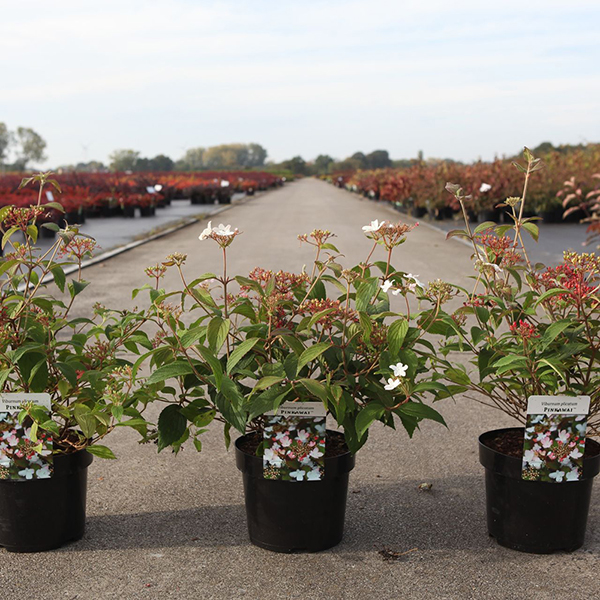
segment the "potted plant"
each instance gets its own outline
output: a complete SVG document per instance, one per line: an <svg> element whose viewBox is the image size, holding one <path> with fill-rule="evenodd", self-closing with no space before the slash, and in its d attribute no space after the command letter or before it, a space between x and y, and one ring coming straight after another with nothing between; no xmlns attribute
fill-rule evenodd
<svg viewBox="0 0 600 600"><path fill-rule="evenodd" d="M324 550L338 543L342 536L349 471L354 467L354 455L364 444L375 420L393 428L399 421L411 437L424 418L445 424L439 413L422 400L427 393L448 396L448 389L429 374L431 344L423 337L444 302L450 298L450 286L438 281L425 286L415 277L391 266L392 251L404 241L412 225L373 222L362 229L374 244L364 262L347 270L338 263L340 252L331 242L334 234L319 229L299 238L316 249L312 271L293 273L256 268L248 276L231 276L228 270L227 251L240 232L230 226L206 227L199 239L215 241L223 254L223 272L218 276L209 272L189 282L181 270L186 256L170 255L162 266L179 270L183 287L176 291L157 290L160 273L155 270L156 284L151 291L160 341L149 355L154 371L148 383L165 382L155 391L168 401L160 416L156 433L160 450L170 445L177 451L188 438L200 449L200 435L212 420L222 423L228 445L232 428L242 435L235 441L237 466L243 473L250 540L258 546L281 552ZM323 422L311 435L317 436L310 442L306 431L292 422L286 434L269 414L285 402L304 410L311 406L321 406L342 431L326 431ZM416 318L410 305L418 299L432 306ZM384 248L385 260L372 259L379 248ZM389 293L399 306L391 309ZM167 307L167 299L178 303ZM294 428L298 437L288 435Z"/></svg>
<svg viewBox="0 0 600 600"><path fill-rule="evenodd" d="M600 423L600 325L599 312L600 256L565 252L563 263L555 267L531 264L523 239L525 233L537 241L539 232L532 218L523 217L529 179L543 164L525 148L526 166L515 163L526 178L522 196L508 198L504 204L512 224L482 223L472 231L465 213L465 198L459 185L449 183L447 188L458 200L465 215L466 229L453 231L448 236L460 236L472 241L476 274L473 289L459 289L465 303L451 315L440 312L436 333L443 334L442 355L457 351L470 356L472 371L457 361L439 360L435 363L454 393L470 392L475 400L499 410L525 424L529 396L590 396L591 406L587 421L589 434L598 434ZM600 445L589 438L586 442L582 470L572 462L582 455L574 447L578 437L554 425L565 439L553 440L535 420L525 431L523 426L484 433L479 439L480 461L486 468L487 516L489 533L502 545L522 551L542 553L576 549L583 544L593 476L600 470ZM542 460L553 460L554 480L543 481L541 475ZM534 445L524 454L524 441L534 437Z"/></svg>
<svg viewBox="0 0 600 600"><path fill-rule="evenodd" d="M144 434L147 427L138 405L144 394L144 386L135 389L130 361L125 358L126 352L138 352L138 346L150 348L151 343L139 327L144 323L143 313L112 311L97 305L91 318L73 318L73 304L89 283L82 279L82 260L93 252L95 242L70 225L61 230L54 222L41 225L57 232L59 239L43 254L35 248L38 232L36 223L48 209L62 211L59 203L40 204L45 183L60 189L48 172L24 180L22 185L35 181L40 186L38 204L22 208L8 206L0 209L5 256L0 260L0 396L19 393L21 398L15 415L5 412L0 415L0 545L11 551L25 552L48 550L80 537L84 534L87 468L95 457L116 458L103 441L117 426L131 426ZM67 282L64 265L78 265L76 277ZM42 409L36 400L40 395L49 400L50 413ZM23 242L16 241L18 233L22 234Z"/></svg>

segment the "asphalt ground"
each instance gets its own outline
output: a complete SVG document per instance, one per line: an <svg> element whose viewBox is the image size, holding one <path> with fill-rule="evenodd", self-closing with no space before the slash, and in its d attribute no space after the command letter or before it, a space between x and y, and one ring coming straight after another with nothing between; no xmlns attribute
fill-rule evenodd
<svg viewBox="0 0 600 600"><path fill-rule="evenodd" d="M590 599L599 597L600 519L598 489L593 496L585 546L572 554L532 555L501 548L486 532L483 469L478 463L477 436L484 431L515 424L500 413L462 398L437 404L449 427L426 421L411 441L406 434L375 426L351 473L344 540L336 547L323 553L282 555L251 546L247 536L241 476L235 467L233 451L226 451L219 428L207 433L201 455L190 447L177 456L137 444L135 432L117 431L110 442L119 461L95 460L90 469L87 530L84 539L55 551L28 555L0 553L0 599L69 599L293 599L453 599ZM365 258L371 247L360 228L374 219L397 220L399 215L382 204L373 203L319 181L306 179L256 198L220 214L217 219L244 231L229 249L229 273L247 273L255 266L296 271L311 263L312 253L295 236L324 227L338 234L336 242L350 266ZM143 269L175 251L189 254L185 270L190 279L206 271L219 272L221 256L214 242L197 240L205 225L199 223L86 269L85 277L93 282L85 291L78 311L85 312L96 300L113 307L131 306L130 289L146 282ZM459 283L472 273L469 248L429 227L417 227L395 254L394 266L427 281L439 278ZM398 561L385 561L379 552L385 548L400 553L412 550ZM418 491L420 483L432 483L431 492ZM165 285L176 285L176 278L168 276Z"/></svg>

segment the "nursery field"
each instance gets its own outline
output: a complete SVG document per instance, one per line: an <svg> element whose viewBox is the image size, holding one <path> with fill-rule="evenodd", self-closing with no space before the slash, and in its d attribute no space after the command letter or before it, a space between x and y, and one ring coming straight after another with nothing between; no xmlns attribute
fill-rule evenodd
<svg viewBox="0 0 600 600"><path fill-rule="evenodd" d="M233 451L226 451L218 426L204 435L202 452L198 455L191 445L175 456L167 449L157 455L154 445L137 445L135 432L121 428L111 442L118 461L95 460L89 470L87 530L83 539L54 551L37 554L9 554L0 549L0 597L82 600L193 598L212 599L309 599L506 600L598 597L598 568L600 564L600 508L597 488L593 494L585 545L573 554L527 555L503 548L486 534L484 474L478 460L477 438L483 431L516 424L500 413L461 397L436 404L449 428L427 420L411 441L405 432L374 426L351 474L344 540L331 550L314 554L276 554L251 545L248 541L241 474L237 471ZM312 261L313 253L306 245L299 247L297 236L317 228L334 231L343 264L354 265L367 256L372 245L360 229L374 220L412 220L385 203L368 202L365 198L314 179L304 179L223 211L217 219L242 231L228 250L229 269L246 274L256 267L297 272ZM199 241L204 222L173 233L86 269L85 278L93 282L82 295L78 310L82 316L97 302L116 307L129 307L143 300L132 300L130 290L148 283L144 268L162 261L174 251L189 255L185 268L190 280L208 271L219 272L222 257L217 245ZM418 226L395 254L394 266L427 282L438 278L464 285L472 271L469 247L432 228ZM164 286L176 285L174 269L166 275ZM562 243L559 234L553 237L553 251Z"/></svg>

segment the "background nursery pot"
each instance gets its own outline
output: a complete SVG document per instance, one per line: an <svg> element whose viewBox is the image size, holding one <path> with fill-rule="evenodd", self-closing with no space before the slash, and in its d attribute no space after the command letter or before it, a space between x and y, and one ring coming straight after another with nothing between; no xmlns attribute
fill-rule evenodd
<svg viewBox="0 0 600 600"><path fill-rule="evenodd" d="M68 542L80 539L84 535L86 506L87 470L93 459L92 455L85 450L72 454L54 456L54 473L51 478L26 481L0 480L0 546L4 546L9 552L36 552L54 549Z"/></svg>
<svg viewBox="0 0 600 600"><path fill-rule="evenodd" d="M276 552L316 552L333 547L342 541L349 475L355 464L355 457L348 451L337 456L325 458L325 475L323 480L297 482L265 479L263 475L263 458L243 451L241 447L248 436L243 436L236 440L236 465L243 475L245 502L250 540L254 545ZM337 434L328 430L329 436Z"/></svg>
<svg viewBox="0 0 600 600"><path fill-rule="evenodd" d="M503 546L524 552L539 553L549 553L560 550L572 551L582 546L584 540L592 488L593 479L600 471L600 444L587 438L582 479L570 482L556 483L523 480L521 476L522 468L522 458L505 455L489 447L489 442L505 433L524 430L521 428L508 428L486 432L479 437L479 450L480 462L486 469L486 495L488 532Z"/></svg>

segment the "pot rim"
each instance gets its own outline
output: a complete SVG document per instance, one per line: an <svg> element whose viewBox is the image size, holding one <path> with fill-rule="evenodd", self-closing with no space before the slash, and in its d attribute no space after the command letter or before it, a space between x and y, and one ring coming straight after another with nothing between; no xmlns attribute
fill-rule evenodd
<svg viewBox="0 0 600 600"><path fill-rule="evenodd" d="M509 456L498 451L486 445L485 441L503 432L520 430L524 431L525 427L522 426L518 427L509 427L496 429L487 431L481 434L478 439L480 463L486 468L505 476L518 479L522 479L521 475L522 467L522 457ZM600 473L600 453L593 456L586 457L584 456L582 477L579 481L591 479ZM523 480L524 482L531 483L555 485L555 483ZM591 438L586 438L586 444L591 443L597 446L600 446L598 442Z"/></svg>
<svg viewBox="0 0 600 600"><path fill-rule="evenodd" d="M276 484L302 483L314 485L323 481L331 477L335 477L345 473L349 473L355 467L355 455L348 451L336 456L325 458L325 479L308 482L304 481L298 482L293 482L277 480L269 480ZM263 460L261 456L252 455L245 452L240 448L240 444L243 439L250 435L254 435L255 431L238 437L235 441L236 465L239 470L245 475L253 477L263 478ZM343 436L343 432L327 429L327 433L335 433Z"/></svg>

